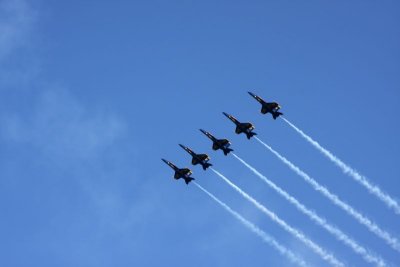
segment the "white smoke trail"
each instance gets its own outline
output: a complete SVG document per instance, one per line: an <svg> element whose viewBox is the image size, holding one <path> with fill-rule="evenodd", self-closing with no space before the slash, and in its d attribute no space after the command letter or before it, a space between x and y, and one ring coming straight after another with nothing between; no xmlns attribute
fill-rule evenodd
<svg viewBox="0 0 400 267"><path fill-rule="evenodd" d="M400 245L398 240L390 235L389 233L383 230L376 224L356 210L348 204L343 201L339 199L339 197L332 193L325 187L316 182L316 181L307 174L292 163L273 149L268 145L259 139L260 138L255 137L258 142L259 142L267 148L283 162L312 186L315 190L320 192L335 204L341 208L347 213L353 217L360 223L368 228L371 232L375 234L379 237L386 241L387 244L400 253Z"/></svg>
<svg viewBox="0 0 400 267"><path fill-rule="evenodd" d="M226 204L220 200L197 183L193 182L194 184L211 198L215 201L238 220L246 227L261 238L265 242L273 247L277 250L284 256L294 263L300 266L304 267L308 266L304 261L298 257L290 250L278 242L272 237L267 234L262 230L247 220L235 211L233 210Z"/></svg>
<svg viewBox="0 0 400 267"><path fill-rule="evenodd" d="M381 190L378 186L371 183L368 179L346 164L336 156L322 146L289 121L282 117L283 120L296 131L305 139L316 148L324 155L337 165L343 172L351 177L365 187L370 193L374 195L390 208L394 209L396 214L400 214L400 206L395 199L386 193Z"/></svg>
<svg viewBox="0 0 400 267"><path fill-rule="evenodd" d="M378 266L382 267L386 265L385 261L379 257L373 255L363 247L336 227L328 223L325 219L321 217L313 211L306 207L295 198L271 181L265 176L259 172L253 167L241 158L234 153L231 153L235 158L249 169L257 176L268 185L292 204L300 211L306 215L312 220L333 235L339 240L349 247L356 253L361 255L366 261L370 263L374 263Z"/></svg>
<svg viewBox="0 0 400 267"><path fill-rule="evenodd" d="M229 185L239 193L245 198L253 204L261 211L268 216L268 217L279 225L285 230L297 238L310 248L317 254L321 256L321 258L325 260L334 266L343 266L345 265L334 257L334 256L323 249L318 245L304 235L303 233L287 224L284 220L280 219L276 214L269 210L237 186L233 183L226 177L214 169L212 167L211 170L221 178Z"/></svg>

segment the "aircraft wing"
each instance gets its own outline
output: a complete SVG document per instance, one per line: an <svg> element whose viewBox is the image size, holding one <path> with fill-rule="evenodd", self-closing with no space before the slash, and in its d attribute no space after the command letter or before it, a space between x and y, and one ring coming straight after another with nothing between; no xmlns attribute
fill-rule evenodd
<svg viewBox="0 0 400 267"><path fill-rule="evenodd" d="M254 129L254 126L250 123L242 123L242 126L247 129L251 129L250 130Z"/></svg>
<svg viewBox="0 0 400 267"><path fill-rule="evenodd" d="M262 114L266 114L266 113L271 111L271 109L264 105L263 104L261 111Z"/></svg>
<svg viewBox="0 0 400 267"><path fill-rule="evenodd" d="M200 159L204 161L209 160L209 156L206 154L200 154L198 155L199 159Z"/></svg>
<svg viewBox="0 0 400 267"><path fill-rule="evenodd" d="M266 105L268 109L273 110L278 109L280 108L279 104L275 102L270 102L272 103L267 103Z"/></svg>
<svg viewBox="0 0 400 267"><path fill-rule="evenodd" d="M221 142L222 145L230 145L230 144L229 140L225 139L222 139Z"/></svg>
<svg viewBox="0 0 400 267"><path fill-rule="evenodd" d="M186 175L188 175L192 174L192 171L191 170L187 168L184 168L180 170Z"/></svg>

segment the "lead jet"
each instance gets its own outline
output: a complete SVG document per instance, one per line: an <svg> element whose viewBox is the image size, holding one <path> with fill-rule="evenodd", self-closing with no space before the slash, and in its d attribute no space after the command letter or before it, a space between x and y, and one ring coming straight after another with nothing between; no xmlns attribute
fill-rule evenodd
<svg viewBox="0 0 400 267"><path fill-rule="evenodd" d="M280 107L281 108L279 104L275 102L267 102L265 101L260 97L250 92L248 92L251 96L257 100L262 106L261 111L262 114L271 113L274 119L275 119L281 115L283 115L283 113L279 112Z"/></svg>
<svg viewBox="0 0 400 267"><path fill-rule="evenodd" d="M179 180L177 179L183 178L186 184L189 184L192 180L196 180L193 178L189 176L193 173L192 172L190 169L186 168L179 168L172 163L164 159L161 160L163 161L168 165L175 171L174 178L174 179Z"/></svg>
<svg viewBox="0 0 400 267"><path fill-rule="evenodd" d="M178 145L181 147L192 156L192 164L195 165L199 164L202 165L203 169L204 170L213 165L207 162L210 160L210 159L208 155L206 154L197 154L194 152L189 148L181 144Z"/></svg>
<svg viewBox="0 0 400 267"><path fill-rule="evenodd" d="M243 123L239 122L236 118L231 115L224 112L223 113L224 115L233 122L236 126L235 132L236 134L245 133L248 139L249 139L253 136L258 134L256 133L251 131L255 128L252 123L246 122L248 123Z"/></svg>
<svg viewBox="0 0 400 267"><path fill-rule="evenodd" d="M229 148L230 144L230 142L226 139L218 139L208 132L204 130L200 129L200 131L213 141L213 144L212 149L215 150L221 149L224 153L225 156L229 154L229 152L233 151L233 149Z"/></svg>

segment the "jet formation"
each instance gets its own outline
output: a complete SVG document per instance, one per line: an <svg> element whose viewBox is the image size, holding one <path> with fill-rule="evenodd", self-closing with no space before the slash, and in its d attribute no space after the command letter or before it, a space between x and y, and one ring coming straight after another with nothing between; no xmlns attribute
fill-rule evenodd
<svg viewBox="0 0 400 267"><path fill-rule="evenodd" d="M238 121L235 117L223 111L223 115L224 115L236 125L235 132L237 134L244 133L249 140L254 136L258 134L252 131L255 129L253 124L249 122L242 122ZM277 102L266 102L260 97L250 92L247 92L262 105L261 109L261 113L264 114L270 113L275 121L279 116L284 115L279 111L281 107ZM231 144L228 139L219 139L217 138L209 132L202 129L199 130L212 141L212 148L214 151L221 150L224 154L226 156L234 150L230 148ZM205 170L213 165L209 163L210 157L206 154L196 154L193 150L186 146L179 144L179 146L192 156L192 165L201 165L204 171ZM192 171L187 168L179 168L169 161L162 159L165 163L171 167L175 171L174 178L177 180L182 178L186 184L188 184L195 179L191 177Z"/></svg>

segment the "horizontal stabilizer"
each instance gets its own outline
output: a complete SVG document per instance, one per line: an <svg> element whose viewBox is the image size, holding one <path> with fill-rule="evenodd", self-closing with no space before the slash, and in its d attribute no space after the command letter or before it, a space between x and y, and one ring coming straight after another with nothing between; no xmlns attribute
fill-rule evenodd
<svg viewBox="0 0 400 267"><path fill-rule="evenodd" d="M283 113L276 111L271 115L273 115L273 119L275 119L279 117L281 115L283 115Z"/></svg>
<svg viewBox="0 0 400 267"><path fill-rule="evenodd" d="M185 183L188 185L192 180L196 180L194 178L190 177L185 177L187 178L183 178L185 179Z"/></svg>
<svg viewBox="0 0 400 267"><path fill-rule="evenodd" d="M230 148L226 148L224 149L223 150L225 156L226 156L230 153L228 152L232 152L234 150Z"/></svg>
<svg viewBox="0 0 400 267"><path fill-rule="evenodd" d="M209 167L213 165L209 163L205 163L202 165L203 169L204 170L205 170Z"/></svg>
<svg viewBox="0 0 400 267"><path fill-rule="evenodd" d="M255 135L256 135L258 134L254 132L250 132L246 134L248 139L249 139Z"/></svg>

